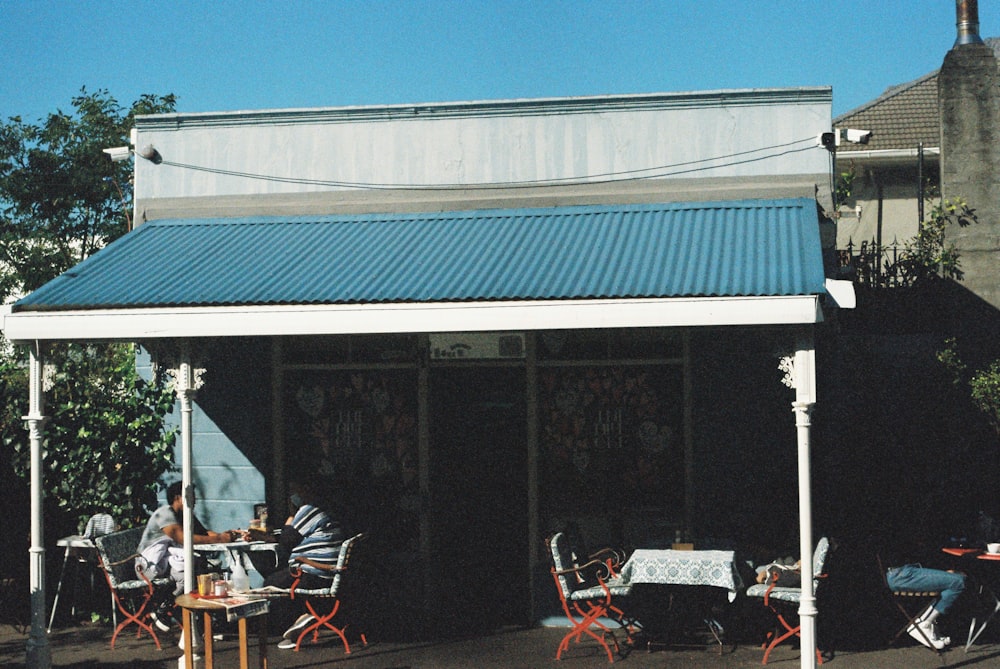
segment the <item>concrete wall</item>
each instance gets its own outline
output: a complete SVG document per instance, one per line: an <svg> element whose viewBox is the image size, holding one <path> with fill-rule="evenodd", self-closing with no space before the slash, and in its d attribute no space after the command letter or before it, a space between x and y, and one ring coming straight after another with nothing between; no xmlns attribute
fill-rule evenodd
<svg viewBox="0 0 1000 669"><path fill-rule="evenodd" d="M841 216L837 221L837 249L845 249L850 241L854 242L856 252L859 244L877 239L884 245L891 245L895 241L901 244L917 235L919 216L917 190L917 171L915 167L897 167L893 168L879 168L876 172L869 168L858 168L853 185L851 199L841 206ZM838 162L838 172L847 167ZM925 218L931 206L925 203ZM857 204L861 207L859 218L856 208Z"/></svg>
<svg viewBox="0 0 1000 669"><path fill-rule="evenodd" d="M255 504L266 501L265 478L271 467L270 386L270 348L266 341L249 339L214 343L205 348L203 385L194 404L192 419L193 476L197 492L196 516L209 528L217 531L247 527ZM167 429L180 427L179 405L167 418ZM180 448L178 444L175 457L177 470L166 482L180 479ZM148 355L140 357L140 365L148 365Z"/></svg>
<svg viewBox="0 0 1000 669"><path fill-rule="evenodd" d="M980 223L966 228L949 230L948 235L960 250L962 268L965 273L964 286L994 308L1000 307L1000 73L994 51L986 44L967 44L954 47L946 56L939 75L939 93L942 134L942 192L945 197L963 197L976 211Z"/></svg>

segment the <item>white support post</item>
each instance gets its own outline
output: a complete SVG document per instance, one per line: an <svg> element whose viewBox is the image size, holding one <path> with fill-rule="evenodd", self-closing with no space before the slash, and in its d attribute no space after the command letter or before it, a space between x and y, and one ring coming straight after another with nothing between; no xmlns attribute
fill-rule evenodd
<svg viewBox="0 0 1000 669"><path fill-rule="evenodd" d="M30 566L30 588L31 622L30 633L26 645L26 669L48 669L51 665L51 652L45 628L46 613L45 580L45 555L43 525L43 440L47 418L44 413L43 363L41 349L37 342L30 352L29 367L29 413L24 417L29 432L30 446L30 496L31 530L29 554Z"/></svg>
<svg viewBox="0 0 1000 669"><path fill-rule="evenodd" d="M801 572L801 598L798 612L800 621L800 655L801 669L816 669L817 663L816 619L818 611L813 586L814 578L812 561L814 550L812 522L811 475L811 413L815 405L816 395L815 370L815 354L812 332L808 331L797 341L795 357L782 358L778 368L785 372L783 383L795 390L796 398L792 405L796 423L797 443L799 521Z"/></svg>
<svg viewBox="0 0 1000 669"><path fill-rule="evenodd" d="M814 546L812 526L810 434L811 414L814 403L796 400L793 404L796 420L798 451L799 505L800 523L801 587L801 597L799 605L801 662L802 669L816 669L816 622L817 610L814 589L813 559Z"/></svg>
<svg viewBox="0 0 1000 669"><path fill-rule="evenodd" d="M203 369L195 369L191 363L188 348L184 347L177 363L177 367L169 370L172 377L174 390L180 404L181 422L181 457L183 501L184 547L185 573L184 592L193 592L195 588L195 573L188 566L195 564L193 544L193 531L194 509L196 500L193 482L192 451L192 424L193 402L202 383Z"/></svg>

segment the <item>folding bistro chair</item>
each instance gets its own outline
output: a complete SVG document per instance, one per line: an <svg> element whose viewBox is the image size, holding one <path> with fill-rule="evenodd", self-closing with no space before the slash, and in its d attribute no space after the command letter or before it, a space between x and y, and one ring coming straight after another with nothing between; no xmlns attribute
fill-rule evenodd
<svg viewBox="0 0 1000 669"><path fill-rule="evenodd" d="M775 629L769 633L764 645L765 651L762 664L766 665L773 649L788 639L800 636L800 624L791 624L787 618L788 614L796 613L801 599L801 587L783 587L779 585L780 577L768 584L756 584L748 588L747 597L762 598L764 604L774 615L776 619ZM829 550L829 540L824 536L818 542L813 555L813 571L814 579L812 586L814 595L818 583L825 575L824 569ZM818 648L816 651L818 664L822 664L822 656Z"/></svg>
<svg viewBox="0 0 1000 669"><path fill-rule="evenodd" d="M928 591L893 590L889 586L887 578L887 571L880 555L876 555L876 562L880 575L883 591L892 604L901 614L906 621L893 636L887 645L891 646L905 633L907 633L912 625L926 643L922 644L935 653L943 660L942 651L934 647L924 631L920 626L916 625L917 619L923 611L940 597L940 592Z"/></svg>
<svg viewBox="0 0 1000 669"><path fill-rule="evenodd" d="M620 581L620 569L627 559L625 551L610 547L604 547L592 552L587 548L570 540L569 545L571 552L573 566L580 569L575 578L581 587L597 586L602 578L606 581ZM608 615L627 631L630 640L641 627L640 622L612 602L608 609ZM567 530L562 533L568 538L572 536Z"/></svg>
<svg viewBox="0 0 1000 669"><path fill-rule="evenodd" d="M612 605L612 598L625 597L631 593L631 585L592 571L595 566L611 570L602 559L598 558L580 565L575 563L574 556L564 533L553 534L548 541L552 561L551 570L564 613L573 626L561 642L555 659L559 660L571 641L579 642L584 633L594 639L604 648L610 662L614 662L614 656L606 640L609 636L617 653L621 651L613 632L602 622L601 618L615 619L623 628L629 629L619 608ZM589 574L597 579L597 585L589 585L585 579Z"/></svg>
<svg viewBox="0 0 1000 669"><path fill-rule="evenodd" d="M299 579L295 580L287 592L276 593L274 589L255 591L270 597L279 596L287 596L293 599L303 599L306 609L316 620L301 630L296 640L295 652L299 650L304 639L311 633L315 644L318 640L320 630L324 628L331 630L340 638L346 654L351 654L351 649L345 631L349 625L345 622L340 628L333 624L334 617L342 611L342 605L347 601L353 599L360 589L359 584L361 547L367 536L362 533L345 540L341 545L337 564L333 566L312 561L307 558L296 558L300 562L324 570L329 574L330 584L327 588L306 590L298 587ZM368 646L366 635L362 632L359 636L363 646Z"/></svg>
<svg viewBox="0 0 1000 669"><path fill-rule="evenodd" d="M168 578L149 579L136 566L136 558L142 557L136 551L143 532L142 526L97 537L94 539L100 558L100 562L117 607L124 618L115 628L111 641L111 648L114 649L117 637L122 630L132 624L137 626L137 639L145 631L152 637L158 649L162 648L153 627L149 624L150 614L147 607L158 587L173 587L173 581Z"/></svg>

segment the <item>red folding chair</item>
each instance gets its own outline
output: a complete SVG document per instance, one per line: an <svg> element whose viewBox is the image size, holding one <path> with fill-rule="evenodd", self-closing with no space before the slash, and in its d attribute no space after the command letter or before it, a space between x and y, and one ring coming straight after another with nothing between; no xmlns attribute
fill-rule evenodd
<svg viewBox="0 0 1000 669"><path fill-rule="evenodd" d="M765 652L761 663L766 665L773 649L791 638L800 636L800 624L791 622L788 616L797 612L802 590L800 587L782 587L779 582L781 578L777 578L769 584L756 584L747 589L747 596L751 597L762 598L764 604L775 616L775 629L768 636L763 645ZM825 577L825 564L829 549L829 540L824 537L819 540L813 555L813 568L814 580L812 586L814 594L819 580ZM818 665L823 663L822 655L818 648L816 652Z"/></svg>
<svg viewBox="0 0 1000 669"><path fill-rule="evenodd" d="M631 591L631 585L622 583L610 577L610 568L600 557L577 565L565 534L560 532L553 535L548 541L552 560L551 571L560 599L563 611L573 627L560 642L555 659L559 660L571 641L579 642L584 634L596 640L605 651L610 662L614 663L614 656L608 643L609 637L616 651L620 652L619 644L612 630L603 623L601 619L612 619L628 630L628 624L620 608L612 604L612 598L627 597ZM597 579L596 586L588 582L587 577ZM601 569L609 570L607 574L602 573Z"/></svg>
<svg viewBox="0 0 1000 669"><path fill-rule="evenodd" d="M150 624L150 613L147 608L158 587L173 587L173 581L168 578L149 579L140 570L136 569L136 558L141 556L136 552L144 528L138 527L94 538L100 559L101 565L116 606L123 617L116 627L111 640L111 648L114 649L117 637L123 629L133 624L137 626L137 639L145 631L150 635L159 650L161 646L155 631Z"/></svg>
<svg viewBox="0 0 1000 669"><path fill-rule="evenodd" d="M351 653L350 643L345 633L348 625L336 626L332 621L341 610L346 594L358 591L351 587L357 583L359 545L366 539L366 534L358 534L342 542L337 564L333 566L316 562L305 558L297 558L300 562L323 570L329 573L331 578L329 588L306 590L298 587L298 577L289 589L288 596L294 599L303 598L306 609L316 620L301 631L297 637L295 651L299 650L303 640L312 633L314 644L318 641L320 630L324 628L331 630L339 637L347 654ZM363 631L359 636L363 645L367 647L367 639Z"/></svg>

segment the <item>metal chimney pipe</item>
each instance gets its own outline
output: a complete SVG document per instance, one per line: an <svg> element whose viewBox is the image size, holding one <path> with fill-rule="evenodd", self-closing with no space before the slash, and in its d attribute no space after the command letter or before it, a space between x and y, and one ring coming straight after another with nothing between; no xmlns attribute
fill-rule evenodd
<svg viewBox="0 0 1000 669"><path fill-rule="evenodd" d="M981 44L982 40L979 33L978 0L956 0L957 28L957 38L954 46L958 46L968 44Z"/></svg>

